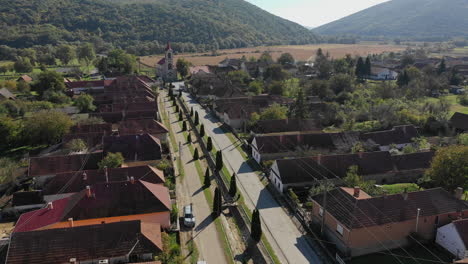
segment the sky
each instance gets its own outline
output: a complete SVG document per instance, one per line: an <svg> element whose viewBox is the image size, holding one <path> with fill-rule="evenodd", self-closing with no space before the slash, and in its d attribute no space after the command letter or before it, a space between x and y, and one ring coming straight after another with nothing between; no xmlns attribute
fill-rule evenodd
<svg viewBox="0 0 468 264"><path fill-rule="evenodd" d="M308 27L316 27L349 15L377 4L388 1L386 0L246 0L249 2L267 11L276 15Z"/></svg>

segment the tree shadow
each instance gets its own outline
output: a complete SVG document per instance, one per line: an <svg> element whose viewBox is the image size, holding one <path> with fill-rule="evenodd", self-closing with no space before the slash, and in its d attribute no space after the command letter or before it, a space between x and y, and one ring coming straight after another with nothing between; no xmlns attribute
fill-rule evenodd
<svg viewBox="0 0 468 264"><path fill-rule="evenodd" d="M195 227L194 231L199 232L203 230L207 227L213 222L215 218L211 215L213 214L209 214L202 222Z"/></svg>
<svg viewBox="0 0 468 264"><path fill-rule="evenodd" d="M210 187L208 186L203 185L191 195L193 196L191 197L195 196L203 191L208 188Z"/></svg>

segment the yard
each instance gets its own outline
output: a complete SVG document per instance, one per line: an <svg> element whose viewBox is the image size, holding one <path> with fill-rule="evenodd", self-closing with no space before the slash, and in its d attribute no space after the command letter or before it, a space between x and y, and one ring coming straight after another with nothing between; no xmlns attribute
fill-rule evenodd
<svg viewBox="0 0 468 264"><path fill-rule="evenodd" d="M416 184L412 183L400 183L402 184L383 185L380 187L384 190L385 190L388 195L397 194L403 193L405 190L408 192L420 191L420 187Z"/></svg>
<svg viewBox="0 0 468 264"><path fill-rule="evenodd" d="M417 245L405 248L406 252L402 249L391 250L391 253L395 255L400 261L397 261L395 257L391 255L389 251L382 251L382 252L364 256L353 259L346 263L353 264L392 264L396 263L411 264L426 264L443 263L452 263L453 257L447 252L439 248L432 244L427 244L423 246Z"/></svg>
<svg viewBox="0 0 468 264"><path fill-rule="evenodd" d="M443 96L439 98L443 98L449 101L451 105L451 110L452 114L456 112L460 112L463 113L468 114L468 107L460 104L459 105L458 98L460 96L456 95L446 95L448 96ZM438 100L437 98L433 98L429 97L428 96L427 101L432 101L434 102Z"/></svg>

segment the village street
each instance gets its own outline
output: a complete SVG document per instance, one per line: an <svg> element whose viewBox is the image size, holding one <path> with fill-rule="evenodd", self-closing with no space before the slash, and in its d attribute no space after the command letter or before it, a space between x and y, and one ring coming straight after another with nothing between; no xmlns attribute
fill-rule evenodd
<svg viewBox="0 0 468 264"><path fill-rule="evenodd" d="M287 214L264 186L236 148L222 130L216 118L207 112L187 93L183 93L183 98L186 103L196 111L198 111L201 121L204 125L208 135L212 137L215 147L219 150L223 150L224 161L230 173L236 172L238 179L238 185L247 205L250 210L259 209L263 225L263 231L267 239L272 246L281 263L289 263L293 264L306 263L322 263L314 249L310 247L305 238L300 232ZM176 89L178 89L180 83L175 83Z"/></svg>
<svg viewBox="0 0 468 264"><path fill-rule="evenodd" d="M211 209L205 198L200 180L194 163L191 158L193 158L185 139L178 124L176 115L165 97L166 93L162 92L160 96L165 103L159 107L163 111L169 116L169 120L177 145L181 142L181 151L176 153L177 159L179 153L183 153L181 158L184 169L184 177L179 179L177 186L177 194L179 205L179 215L183 215L183 206L192 204L195 218L196 218L196 225L191 231L187 229L186 232L182 222L180 223L182 231L181 235L183 236L181 243L187 242L192 235L200 255L198 260L204 260L208 263L228 263L221 243L219 239L219 235L211 216Z"/></svg>

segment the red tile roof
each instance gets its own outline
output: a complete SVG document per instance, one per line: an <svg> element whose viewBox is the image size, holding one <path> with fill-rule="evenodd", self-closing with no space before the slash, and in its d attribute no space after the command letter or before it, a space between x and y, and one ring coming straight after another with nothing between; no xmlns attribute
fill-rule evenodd
<svg viewBox="0 0 468 264"><path fill-rule="evenodd" d="M58 222L63 222L71 218L75 220L80 220L120 216L161 212L169 212L171 209L171 202L168 189L163 185L149 183L141 180L137 180L133 183L127 181L119 182L101 183L91 186L91 197L87 197L87 189L83 190L69 197L62 199L53 202L53 209L46 208L34 211L21 215L15 227L14 232L23 232L35 230ZM171 223L160 223L164 226L168 226Z"/></svg>
<svg viewBox="0 0 468 264"><path fill-rule="evenodd" d="M133 255L137 255L149 253L160 253L163 249L161 235L161 229L159 224L143 223L139 221L126 221L113 223L46 230L28 232L16 233L12 235L10 246L8 250L7 263L12 264L40 264L44 263L55 264L70 263L70 258L75 258L79 262L105 259L115 257L125 256L130 253Z"/></svg>
<svg viewBox="0 0 468 264"><path fill-rule="evenodd" d="M98 169L98 163L102 158L102 152L96 152L88 154L71 155L61 156L51 156L32 158L30 160L29 171L29 175L33 177L35 176L52 175L63 172L78 171L84 169Z"/></svg>
<svg viewBox="0 0 468 264"><path fill-rule="evenodd" d="M154 135L161 134L166 134L170 132L164 125L157 121L153 119L135 119L133 120L127 120L119 122L118 126L119 134L124 135L139 134L146 133Z"/></svg>
<svg viewBox="0 0 468 264"><path fill-rule="evenodd" d="M149 134L136 134L134 135L112 136L105 136L103 139L103 143L104 155L110 152L115 153L120 152L124 156L125 160L137 160L141 161L152 160L158 160L162 157L160 140L153 136Z"/></svg>
<svg viewBox="0 0 468 264"><path fill-rule="evenodd" d="M393 144L402 144L411 143L413 138L415 138L419 136L417 129L411 125L407 125L403 126L397 126L389 130L372 132L361 134L359 138L363 141L371 140L378 145L385 146Z"/></svg>
<svg viewBox="0 0 468 264"><path fill-rule="evenodd" d="M43 191L44 195L52 195L60 192L63 193L72 193L81 191L87 187L85 186L91 186L98 183L102 183L106 182L105 170L88 170L84 171L61 173L54 177L44 186ZM108 169L108 176L107 178L109 182L114 182L127 181L130 177L134 177L135 180L144 180L144 181L156 184L163 184L165 180L163 172L151 166L138 166L134 167L129 167ZM87 177L83 177L85 173Z"/></svg>
<svg viewBox="0 0 468 264"><path fill-rule="evenodd" d="M100 87L104 87L106 81L102 80L98 80L94 81L83 81L67 82L65 83L66 87L71 89L78 88L91 88ZM107 81L108 84L111 82Z"/></svg>
<svg viewBox="0 0 468 264"><path fill-rule="evenodd" d="M70 130L69 134L75 134L94 133L101 133L105 134L113 132L112 131L112 125L107 123L103 124L99 124L83 125L78 124L70 128Z"/></svg>

